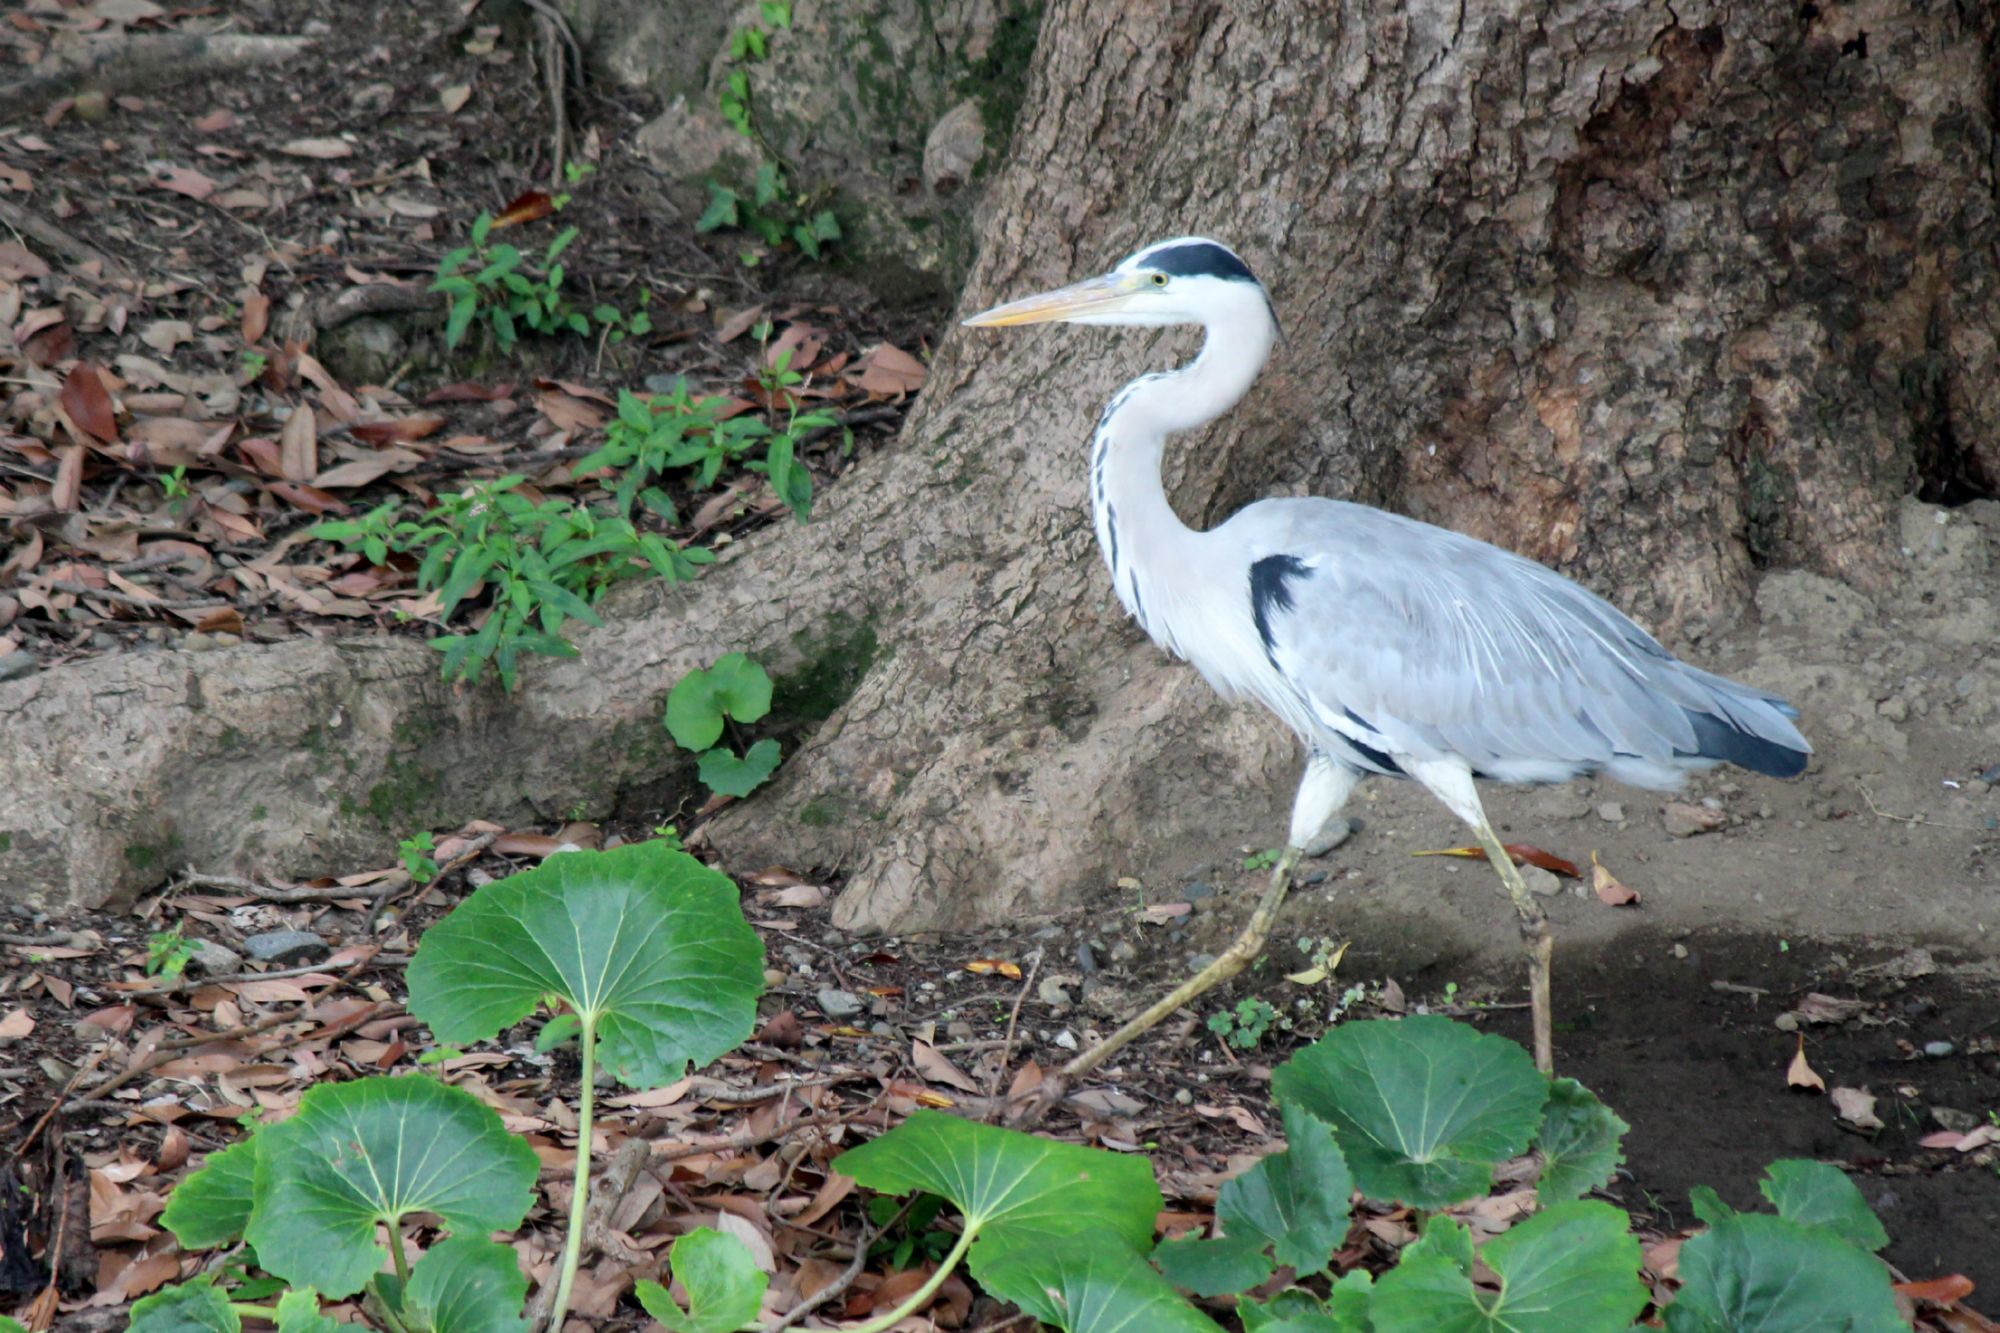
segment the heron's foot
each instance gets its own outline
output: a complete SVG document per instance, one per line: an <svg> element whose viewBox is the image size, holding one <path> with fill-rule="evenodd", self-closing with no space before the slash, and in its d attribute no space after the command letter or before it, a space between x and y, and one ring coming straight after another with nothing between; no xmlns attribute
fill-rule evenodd
<svg viewBox="0 0 2000 1333"><path fill-rule="evenodd" d="M1321 828L1318 833L1304 843L1300 850L1304 858L1317 858L1325 856L1344 843L1362 827L1361 821L1337 816Z"/></svg>

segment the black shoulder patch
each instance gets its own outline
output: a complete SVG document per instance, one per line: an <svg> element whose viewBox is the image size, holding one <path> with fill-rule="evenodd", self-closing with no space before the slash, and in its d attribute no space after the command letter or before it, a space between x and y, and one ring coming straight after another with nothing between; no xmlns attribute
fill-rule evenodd
<svg viewBox="0 0 2000 1333"><path fill-rule="evenodd" d="M1294 604L1289 585L1292 580L1309 577L1309 567L1299 558L1288 555L1275 555L1256 560L1249 569L1249 587L1254 622L1268 656L1274 651L1275 645L1271 622L1274 611L1290 611Z"/></svg>
<svg viewBox="0 0 2000 1333"><path fill-rule="evenodd" d="M1231 251L1213 242L1197 241L1163 248L1147 256L1142 267L1176 276L1206 276L1230 280L1256 282L1255 277L1245 263Z"/></svg>

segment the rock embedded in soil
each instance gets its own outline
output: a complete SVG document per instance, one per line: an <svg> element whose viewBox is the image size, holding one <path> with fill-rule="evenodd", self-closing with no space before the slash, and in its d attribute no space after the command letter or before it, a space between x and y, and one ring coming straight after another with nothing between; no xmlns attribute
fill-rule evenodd
<svg viewBox="0 0 2000 1333"><path fill-rule="evenodd" d="M828 1019L839 1020L859 1015L865 1007L863 1000L854 993L834 987L820 987L815 994L816 1003Z"/></svg>
<svg viewBox="0 0 2000 1333"><path fill-rule="evenodd" d="M203 939L191 941L192 950L187 965L189 970L205 975L217 976L234 974L242 970L243 962L242 956L230 949L213 941Z"/></svg>
<svg viewBox="0 0 2000 1333"><path fill-rule="evenodd" d="M34 653L24 650L19 650L0 657L0 681L15 679L26 676L39 669L40 662Z"/></svg>
<svg viewBox="0 0 2000 1333"><path fill-rule="evenodd" d="M1679 838L1687 838L1712 831L1725 823L1725 817L1721 812L1702 806L1679 802L1670 802L1662 810L1663 825L1670 835Z"/></svg>
<svg viewBox="0 0 2000 1333"><path fill-rule="evenodd" d="M312 932L297 930L278 930L251 935L244 940L244 947L251 957L259 961L286 966L305 964L323 959L331 953L331 948L325 940Z"/></svg>

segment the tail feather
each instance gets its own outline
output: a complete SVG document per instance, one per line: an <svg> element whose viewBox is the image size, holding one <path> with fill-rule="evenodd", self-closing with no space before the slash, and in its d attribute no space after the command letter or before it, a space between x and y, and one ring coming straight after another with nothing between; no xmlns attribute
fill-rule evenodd
<svg viewBox="0 0 2000 1333"><path fill-rule="evenodd" d="M1812 749L1792 721L1798 711L1785 701L1768 695L1719 695L1715 712L1684 710L1695 734L1695 757L1724 761L1755 772L1781 778L1792 778L1804 771Z"/></svg>

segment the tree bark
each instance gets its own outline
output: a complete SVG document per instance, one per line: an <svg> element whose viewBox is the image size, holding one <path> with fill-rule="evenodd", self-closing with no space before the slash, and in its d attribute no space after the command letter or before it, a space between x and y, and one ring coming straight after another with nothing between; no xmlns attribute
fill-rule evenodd
<svg viewBox="0 0 2000 1333"><path fill-rule="evenodd" d="M1170 487L1187 520L1207 526L1259 495L1312 491L1378 503L1506 545L1579 577L1670 637L1695 640L1743 615L1758 566L1797 565L1878 590L1896 574L1895 502L1912 489L1963 496L2000 476L2000 372L1994 365L1996 20L1991 10L1917 3L1775 6L1540 0L1472 7L1421 0L1229 0L1178 4L1060 0L1049 7L1010 164L992 194L964 310L1101 270L1143 243L1183 232L1211 233L1241 248L1272 291L1290 338L1243 408L1169 454ZM851 872L836 918L847 927L911 930L1046 911L1118 875L1179 868L1240 841L1271 842L1295 777L1291 741L1262 719L1222 711L1193 673L1163 660L1113 604L1093 546L1081 472L1091 423L1120 381L1189 353L1192 335L1066 330L947 336L902 451L839 516L868 585L896 591L889 656L764 796L722 822L720 843L741 859L817 857Z"/></svg>

